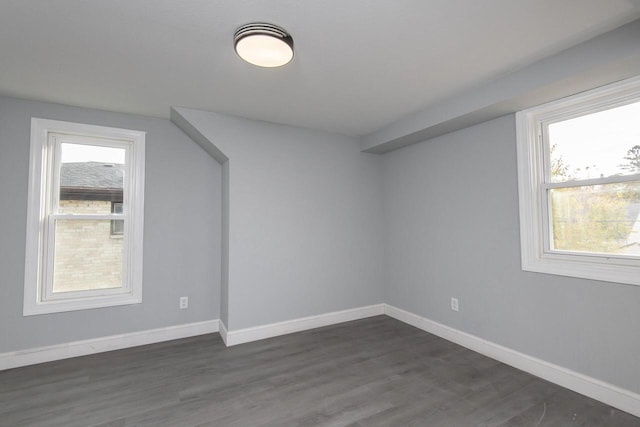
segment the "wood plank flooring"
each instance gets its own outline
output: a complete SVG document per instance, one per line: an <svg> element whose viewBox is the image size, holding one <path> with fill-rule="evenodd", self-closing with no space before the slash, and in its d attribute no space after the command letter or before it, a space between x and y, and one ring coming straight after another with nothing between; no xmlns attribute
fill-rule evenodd
<svg viewBox="0 0 640 427"><path fill-rule="evenodd" d="M0 372L0 426L87 427L169 426L174 427L236 426L428 426L432 427L505 426L585 426L640 427L640 419L505 365L385 316L380 316L252 343L226 348L217 334L203 336L65 360Z"/></svg>

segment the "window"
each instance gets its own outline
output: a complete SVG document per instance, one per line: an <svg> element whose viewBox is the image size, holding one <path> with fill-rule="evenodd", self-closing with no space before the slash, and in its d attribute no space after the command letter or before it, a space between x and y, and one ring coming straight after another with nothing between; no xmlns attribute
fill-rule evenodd
<svg viewBox="0 0 640 427"><path fill-rule="evenodd" d="M522 258L523 270L623 283L640 285L640 78L635 78L517 113L518 163Z"/></svg>
<svg viewBox="0 0 640 427"><path fill-rule="evenodd" d="M124 233L124 221L120 219L116 219L111 221L111 236L122 236ZM123 214L123 202L111 202L111 213L116 214Z"/></svg>
<svg viewBox="0 0 640 427"><path fill-rule="evenodd" d="M137 303L141 302L145 132L33 118L31 126L30 171L25 279L24 315L30 315Z"/></svg>

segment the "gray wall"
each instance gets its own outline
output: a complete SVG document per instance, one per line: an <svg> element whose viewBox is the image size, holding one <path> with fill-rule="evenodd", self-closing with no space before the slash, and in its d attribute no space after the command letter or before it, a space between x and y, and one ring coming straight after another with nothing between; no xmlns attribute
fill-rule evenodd
<svg viewBox="0 0 640 427"><path fill-rule="evenodd" d="M359 153L358 140L346 136L250 120L197 110L179 109L180 117L173 117L178 122L187 121L203 138L202 144L213 143L229 160L229 246L228 329L234 330L383 302L383 278L381 158L375 155Z"/></svg>
<svg viewBox="0 0 640 427"><path fill-rule="evenodd" d="M640 287L526 272L521 271L519 234L515 128L514 115L509 115L386 154L383 163L387 303L502 345L636 392L640 392L640 309ZM451 296L459 298L460 310L457 314L449 309Z"/></svg>
<svg viewBox="0 0 640 427"><path fill-rule="evenodd" d="M0 241L0 353L98 337L214 319L219 318L221 238L221 166L168 120L113 113L0 97L0 198L3 204ZM143 304L26 317L22 317L30 127L31 117L78 122L146 131L146 171ZM189 295L190 308L186 310L178 310L178 297Z"/></svg>
<svg viewBox="0 0 640 427"><path fill-rule="evenodd" d="M521 272L520 259L514 117L510 115L379 156L359 153L356 140L347 137L202 112L192 115L192 124L229 156L229 288L223 290L225 313L220 313L221 241L221 166L169 121L0 97L0 196L4 203L0 249L0 353L89 338L226 317L232 330L354 307L385 302L505 346L640 393L640 341L637 326L640 322L640 287ZM29 137L29 123L31 116L147 131L144 279L144 303L139 305L23 317L22 306ZM181 294L190 296L190 310L178 310L176 301ZM450 296L460 299L460 312L449 311Z"/></svg>
<svg viewBox="0 0 640 427"><path fill-rule="evenodd" d="M383 302L381 191L379 177L381 160L374 155L359 153L357 142L346 137L258 123L252 126L243 125L243 138L235 141L239 147L230 154L230 238L229 320L232 330Z"/></svg>

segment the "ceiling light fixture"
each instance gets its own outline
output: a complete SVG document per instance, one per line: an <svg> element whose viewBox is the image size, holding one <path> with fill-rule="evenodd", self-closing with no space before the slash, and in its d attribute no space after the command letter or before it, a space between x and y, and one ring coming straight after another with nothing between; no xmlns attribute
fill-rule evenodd
<svg viewBox="0 0 640 427"><path fill-rule="evenodd" d="M257 66L264 67L277 67L282 66L290 62L294 56L293 47L293 39L285 30L275 25L264 23L251 23L241 27L235 32L234 39L234 47L236 52L243 60Z"/></svg>

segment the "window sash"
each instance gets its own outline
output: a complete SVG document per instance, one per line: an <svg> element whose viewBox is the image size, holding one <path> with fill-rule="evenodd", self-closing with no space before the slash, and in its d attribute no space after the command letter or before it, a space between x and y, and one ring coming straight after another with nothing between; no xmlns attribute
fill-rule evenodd
<svg viewBox="0 0 640 427"><path fill-rule="evenodd" d="M42 296L44 301L66 300L71 299L96 297L130 293L131 289L130 277L127 273L129 270L129 250L126 230L129 222L121 215L111 214L50 214L46 222L45 231L46 236L45 243L45 247L46 259L44 265L44 279L42 285ZM104 289L84 290L61 292L53 292L54 280L55 248L56 244L55 238L56 224L57 220L112 220L115 218L125 221L124 230L122 260L122 281L120 287Z"/></svg>
<svg viewBox="0 0 640 427"><path fill-rule="evenodd" d="M129 186L128 181L133 172L133 167L131 155L132 141L128 140L116 139L69 134L57 132L48 132L47 151L47 163L49 167L47 171L48 185L47 191L49 195L48 203L45 208L49 214L55 214L59 213L60 205L61 160L62 148L63 143L123 149L125 152L125 157L123 187L123 214L127 214L131 213L126 208L131 204L124 202L128 200Z"/></svg>
<svg viewBox="0 0 640 427"><path fill-rule="evenodd" d="M579 180L575 180L560 182L545 182L541 184L541 190L545 191L552 189L571 188L575 187L600 185L622 183L637 181L640 181L640 174L636 174L632 175L616 176L610 177Z"/></svg>
<svg viewBox="0 0 640 427"><path fill-rule="evenodd" d="M584 256L583 261L589 259L610 264L629 264L624 260L640 260L640 256L607 253L574 251L553 249L551 243L554 237L552 211L553 206L550 197L550 190L557 189L570 188L640 181L640 174L611 176L607 177L586 179L579 179L557 182L552 182L551 175L551 147L548 129L550 124L560 122L611 109L636 102L640 96L610 102L587 109L581 109L582 113L578 114L573 111L555 116L553 121L539 119L538 126L539 131L535 149L541 154L542 162L542 175L543 179L538 189L542 210L543 254L561 259L565 256L571 256L575 261Z"/></svg>
<svg viewBox="0 0 640 427"><path fill-rule="evenodd" d="M552 204L550 194L550 190L554 189L571 188L607 184L611 184L640 181L640 174L621 177L615 177L619 179L602 178L585 180L572 181L560 183L542 183L539 187L539 193L541 201L542 212L545 212L542 216L543 246L543 253L560 259L565 256L571 256L575 260L585 257L588 257L582 261L589 260L602 262L610 264L634 265L636 260L640 261L640 256L636 255L628 255L598 252L588 252L576 251L553 249L551 243L554 237L553 229ZM624 262L628 260L632 262Z"/></svg>
<svg viewBox="0 0 640 427"><path fill-rule="evenodd" d="M108 289L81 290L68 292L54 292L54 266L56 253L55 234L57 220L124 220L126 229L129 217L128 203L122 203L123 214L76 214L70 213L60 214L60 196L62 143L123 149L125 153L125 158L123 186L123 200L127 199L128 192L127 173L131 167L129 159L132 142L123 140L78 135L55 132L49 132L47 146L49 155L48 159L48 195L49 202L44 233L46 237L44 245L45 250L44 279L41 284L42 288L41 294L43 301L51 301L113 295L130 293L130 284L128 258L128 241L125 236L123 247L122 286Z"/></svg>
<svg viewBox="0 0 640 427"><path fill-rule="evenodd" d="M65 214L50 214L49 217L53 219L60 220L125 220L129 219L129 216L124 214L114 214L116 213L108 214L71 214L67 213Z"/></svg>

